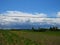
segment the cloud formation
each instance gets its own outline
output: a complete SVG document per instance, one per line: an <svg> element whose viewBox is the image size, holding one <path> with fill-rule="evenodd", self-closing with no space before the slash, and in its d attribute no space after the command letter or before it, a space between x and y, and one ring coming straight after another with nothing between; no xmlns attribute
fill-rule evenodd
<svg viewBox="0 0 60 45"><path fill-rule="evenodd" d="M21 23L29 21L30 22L39 22L43 20L45 16L46 18L47 16L48 15L41 13L31 14L22 12L16 11L6 11L5 13L1 14L0 15L1 18L0 19L3 21L8 21L5 23L10 22L23 22ZM40 17L44 17L41 19L37 19Z"/></svg>
<svg viewBox="0 0 60 45"><path fill-rule="evenodd" d="M24 26L28 25L32 25L30 26L35 25L42 25L46 24L49 25L47 24L51 25L55 25L58 24L59 26L60 22L60 20L59 22L60 18L46 18L48 17L47 14L42 13L38 13L32 14L18 11L7 11L4 13L0 14L0 24L1 26L0 27L5 25L6 26L10 26L11 27L12 26L23 25L23 26L26 25ZM55 17L60 17L60 12L59 12L55 15L58 15ZM27 26L27 27L28 27L29 26Z"/></svg>

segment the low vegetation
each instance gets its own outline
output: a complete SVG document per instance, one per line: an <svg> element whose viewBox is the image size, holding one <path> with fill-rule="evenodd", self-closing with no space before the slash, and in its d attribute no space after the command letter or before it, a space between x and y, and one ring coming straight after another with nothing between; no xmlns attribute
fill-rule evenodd
<svg viewBox="0 0 60 45"><path fill-rule="evenodd" d="M57 31L53 32L55 31L50 32L52 31L42 32L38 32L30 31L24 30L26 31L22 30L0 30L0 45L60 45L60 30L59 32Z"/></svg>
<svg viewBox="0 0 60 45"><path fill-rule="evenodd" d="M0 45L60 45L60 29L59 29L56 27L50 27L49 29L45 28L34 29L33 26L31 30L25 29L27 30L14 29L0 29Z"/></svg>

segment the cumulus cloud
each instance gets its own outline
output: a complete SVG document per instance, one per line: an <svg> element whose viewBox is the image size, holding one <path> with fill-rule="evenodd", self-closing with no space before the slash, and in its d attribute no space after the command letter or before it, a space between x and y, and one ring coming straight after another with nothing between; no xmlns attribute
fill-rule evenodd
<svg viewBox="0 0 60 45"><path fill-rule="evenodd" d="M6 11L5 13L1 14L0 15L9 16L21 16L32 17L47 17L47 15L43 13L38 13L32 14L23 12L17 11Z"/></svg>
<svg viewBox="0 0 60 45"><path fill-rule="evenodd" d="M29 24L33 25L34 23L34 25L39 24L37 25L49 24L53 25L60 24L60 21L59 20L60 18L50 18L46 18L48 17L47 14L42 13L38 13L32 14L23 12L17 11L7 11L1 14L0 15L0 25L4 26L5 25L11 26L12 25L22 25L20 24L25 25L29 25L27 24L31 25ZM60 16L60 12L58 12L57 15L57 17L59 17Z"/></svg>
<svg viewBox="0 0 60 45"><path fill-rule="evenodd" d="M0 15L1 18L0 18L2 21L6 21L15 22L17 21L21 22L25 22L29 20L31 21L29 22L38 22L40 20L42 21L42 19L37 19L37 18L42 17L47 17L47 15L42 13L31 14L23 12L17 11L6 11L5 13L1 14ZM33 19L34 18L36 19Z"/></svg>

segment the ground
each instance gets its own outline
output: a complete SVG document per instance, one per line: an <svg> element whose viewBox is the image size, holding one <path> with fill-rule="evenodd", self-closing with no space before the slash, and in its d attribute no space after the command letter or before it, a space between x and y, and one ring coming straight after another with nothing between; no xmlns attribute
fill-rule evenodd
<svg viewBox="0 0 60 45"><path fill-rule="evenodd" d="M9 30L2 30L4 31L0 30L0 45L60 45L60 30L59 32L57 31L53 32L53 31L42 32L38 32L28 31L19 31L13 30L15 31L11 30L7 31Z"/></svg>

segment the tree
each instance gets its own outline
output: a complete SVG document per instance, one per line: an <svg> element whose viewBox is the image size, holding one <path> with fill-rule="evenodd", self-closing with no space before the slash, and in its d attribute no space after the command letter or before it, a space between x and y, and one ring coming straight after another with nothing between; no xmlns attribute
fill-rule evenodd
<svg viewBox="0 0 60 45"><path fill-rule="evenodd" d="M52 28L51 26L49 30L54 31L58 31L58 27L54 26Z"/></svg>

